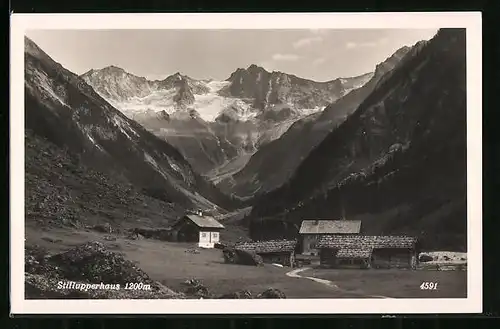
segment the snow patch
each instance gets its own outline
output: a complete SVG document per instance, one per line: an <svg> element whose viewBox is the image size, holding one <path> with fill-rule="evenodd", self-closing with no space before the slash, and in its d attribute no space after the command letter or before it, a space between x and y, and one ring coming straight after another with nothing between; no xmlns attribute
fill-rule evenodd
<svg viewBox="0 0 500 329"><path fill-rule="evenodd" d="M57 101L63 105L69 107L69 106L61 96L57 94L54 90L53 83L44 72L40 72L39 70L34 69L30 71L33 74L34 84L42 89L49 95L53 98L52 99Z"/></svg>
<svg viewBox="0 0 500 329"><path fill-rule="evenodd" d="M151 155L150 155L146 152L144 152L144 158L146 162L147 162L159 173L167 180L168 178L164 171L161 168Z"/></svg>
<svg viewBox="0 0 500 329"><path fill-rule="evenodd" d="M86 136L93 144L99 151L104 152L106 151L95 141L95 139L90 135L87 131Z"/></svg>
<svg viewBox="0 0 500 329"><path fill-rule="evenodd" d="M107 74L97 76L97 72L93 72L90 77L88 76L84 76L84 80L88 83L102 96L107 99L126 101L134 96L143 97L151 93L156 89L157 85L153 83L146 83L146 81L138 77L128 74L122 70L118 72L111 72Z"/></svg>
<svg viewBox="0 0 500 329"><path fill-rule="evenodd" d="M223 88L231 84L231 82L227 81L209 81L211 82L207 83L207 87L209 88L210 92L214 93L219 91Z"/></svg>
<svg viewBox="0 0 500 329"><path fill-rule="evenodd" d="M75 121L75 122L77 126L84 134L87 138L98 150L102 152L107 152L101 147L103 146L99 145L93 137L91 133L94 128L95 128L94 125L90 125L86 126L83 125L77 121Z"/></svg>
<svg viewBox="0 0 500 329"><path fill-rule="evenodd" d="M300 116L308 116L315 113L323 111L325 108L326 107L322 107L318 106L318 107L306 109L298 109L297 111L299 112Z"/></svg>
<svg viewBox="0 0 500 329"><path fill-rule="evenodd" d="M222 96L217 93L222 89L231 83L227 81L211 81L206 84L209 90L206 94L194 94L195 102L190 107L197 111L204 121L213 122L225 108L233 107L237 109L240 119L244 121L255 117L258 114L250 110L251 106L240 99ZM115 102L110 101L111 104L125 114L129 118L149 112L158 113L156 112L164 111L171 116L180 109L173 100L176 90L174 89L155 91L144 97L133 97L126 101ZM100 95L105 98L105 95Z"/></svg>
<svg viewBox="0 0 500 329"><path fill-rule="evenodd" d="M255 119L258 115L260 111L253 109L251 103L239 98L221 96L218 92L232 83L228 81L210 81L203 84L208 88L208 92L201 94L194 94L195 101L189 108L195 110L199 115L201 119L207 122L213 122L219 116L226 111L229 116L234 117L241 121L247 121ZM179 106L173 101L177 91L175 87L167 90L153 90L148 94L142 97L136 96L128 98L124 100L116 101L116 98L105 93L99 94L104 98L112 105L123 113L129 118L133 119L138 116L153 115L164 110L168 115L172 115L180 110ZM316 107L314 108L297 110L300 116L306 116L323 110L325 107ZM266 100L268 103L272 90L272 82L270 78L268 85L268 90L266 96ZM278 75L277 81L283 80ZM122 132L128 136L124 131L128 130L124 128ZM142 90L139 94L142 94Z"/></svg>
<svg viewBox="0 0 500 329"><path fill-rule="evenodd" d="M128 139L132 140L132 137L130 136L128 132L129 132L133 134L137 137L139 137L139 134L122 118L118 115L114 115L112 118L113 123L118 127L123 134L127 136Z"/></svg>
<svg viewBox="0 0 500 329"><path fill-rule="evenodd" d="M224 97L213 93L202 95L195 95L195 102L192 107L199 113L201 118L206 121L213 122L221 113L224 110L231 107L236 109L239 119L244 121L257 115L253 111L249 111L251 107L250 105L240 100L240 99Z"/></svg>
<svg viewBox="0 0 500 329"><path fill-rule="evenodd" d="M170 158L167 158L167 160L171 168L178 173L182 175L183 173L181 169L175 162L170 160Z"/></svg>

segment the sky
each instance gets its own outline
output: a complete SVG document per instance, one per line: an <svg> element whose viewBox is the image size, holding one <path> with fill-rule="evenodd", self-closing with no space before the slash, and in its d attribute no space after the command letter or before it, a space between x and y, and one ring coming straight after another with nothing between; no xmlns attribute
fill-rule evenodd
<svg viewBox="0 0 500 329"><path fill-rule="evenodd" d="M111 65L118 66L133 74L151 79L161 79L178 72L197 79L225 80L238 68L246 68L252 64L260 65L269 71L280 71L316 81L326 81L341 77L352 77L373 71L376 65L392 55L395 51L403 46L410 46L421 40L428 40L434 36L436 29L348 29L298 30L285 29L281 30L30 30L25 34L52 58L74 73L81 74L91 69L98 69Z"/></svg>

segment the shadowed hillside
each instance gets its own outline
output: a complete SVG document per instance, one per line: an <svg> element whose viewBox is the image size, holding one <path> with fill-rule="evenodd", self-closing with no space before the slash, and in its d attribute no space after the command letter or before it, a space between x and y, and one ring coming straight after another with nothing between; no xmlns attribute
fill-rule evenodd
<svg viewBox="0 0 500 329"><path fill-rule="evenodd" d="M186 208L200 208L220 211L233 206L232 200L224 195L213 185L194 172L189 164L175 148L155 136L114 108L100 96L82 79L55 62L34 43L26 37L25 42L25 93L26 129L30 129L34 134L45 139L63 149L69 150L87 166L110 175L121 177L131 183L146 194L167 202L174 202Z"/></svg>
<svg viewBox="0 0 500 329"><path fill-rule="evenodd" d="M256 194L263 194L279 187L288 181L299 165L308 155L326 136L340 125L374 89L385 74L391 71L412 48L402 47L383 62L377 65L373 74L369 74L370 79L360 87L351 91L328 106L321 112L315 113L297 121L279 138L259 148L243 169L217 185L223 190L245 198Z"/></svg>
<svg viewBox="0 0 500 329"><path fill-rule="evenodd" d="M304 218L340 217L344 211L349 219L361 218L366 230L371 233L411 233L422 237L427 245L465 247L466 231L466 122L465 29L441 29L434 38L409 54L397 67L381 80L375 89L346 121L324 139L301 164L289 182L282 187L261 197L252 209L251 233L254 237L295 234L298 223Z"/></svg>

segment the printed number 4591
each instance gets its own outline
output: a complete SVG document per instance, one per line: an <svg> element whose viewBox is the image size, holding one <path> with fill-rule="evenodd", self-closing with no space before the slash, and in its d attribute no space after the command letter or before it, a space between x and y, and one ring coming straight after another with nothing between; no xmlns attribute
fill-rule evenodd
<svg viewBox="0 0 500 329"><path fill-rule="evenodd" d="M436 282L424 282L420 285L420 289L423 290L437 290L438 283Z"/></svg>

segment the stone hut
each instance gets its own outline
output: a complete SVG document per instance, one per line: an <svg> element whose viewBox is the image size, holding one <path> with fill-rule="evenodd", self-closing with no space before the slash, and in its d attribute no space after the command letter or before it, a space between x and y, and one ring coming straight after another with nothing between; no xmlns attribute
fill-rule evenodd
<svg viewBox="0 0 500 329"><path fill-rule="evenodd" d="M292 240L267 240L269 241L246 242L235 245L235 249L244 250L254 252L258 255L262 257L264 263L275 263L280 264L284 266L288 266L292 267L295 261L295 249L298 241Z"/></svg>
<svg viewBox="0 0 500 329"><path fill-rule="evenodd" d="M417 267L419 250L417 238L408 236L372 236L356 235L344 236L335 235L331 236L321 236L318 240L317 247L320 251L320 265L331 267L378 268L410 268L414 269Z"/></svg>

